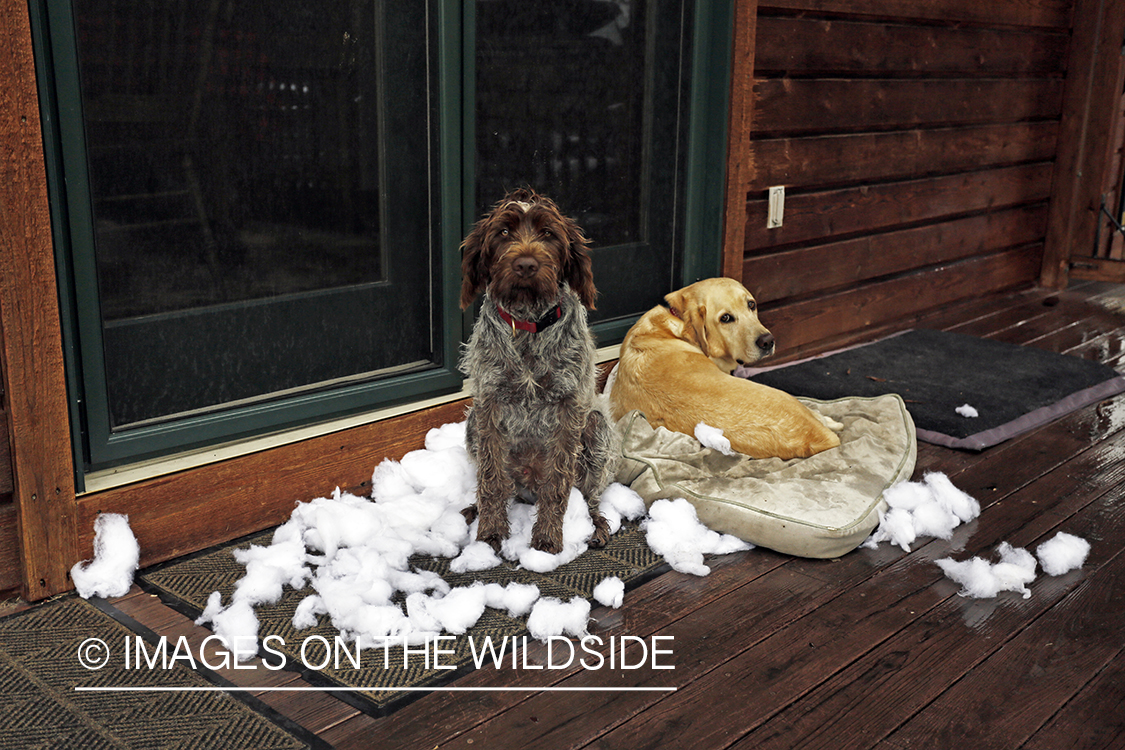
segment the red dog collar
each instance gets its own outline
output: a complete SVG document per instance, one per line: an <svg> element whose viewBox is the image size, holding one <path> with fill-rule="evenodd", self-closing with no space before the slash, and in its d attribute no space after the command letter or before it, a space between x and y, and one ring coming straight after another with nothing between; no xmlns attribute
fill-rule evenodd
<svg viewBox="0 0 1125 750"><path fill-rule="evenodd" d="M517 329L537 333L542 331L561 319L562 315L561 306L557 306L542 317L535 321L527 321L517 320L497 305L497 311L500 317L512 327L513 336Z"/></svg>

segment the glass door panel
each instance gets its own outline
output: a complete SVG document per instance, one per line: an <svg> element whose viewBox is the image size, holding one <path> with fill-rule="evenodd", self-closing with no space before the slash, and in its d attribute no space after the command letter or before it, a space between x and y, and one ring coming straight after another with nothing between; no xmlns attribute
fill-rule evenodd
<svg viewBox="0 0 1125 750"><path fill-rule="evenodd" d="M476 206L478 215L514 186L527 185L552 198L581 225L593 242L595 282L600 293L595 319L603 333L620 336L634 316L647 310L678 284L683 255L680 228L687 120L684 108L691 63L690 4L681 0L558 0L530 3L513 0L479 0L476 4Z"/></svg>
<svg viewBox="0 0 1125 750"><path fill-rule="evenodd" d="M438 368L450 368L446 338L436 192L437 110L434 8L424 0L383 3L372 0L273 0L268 2L73 0L93 243L92 264L76 283L80 310L97 311L84 336L99 339L103 378L86 383L91 399L103 398L108 443L143 428Z"/></svg>

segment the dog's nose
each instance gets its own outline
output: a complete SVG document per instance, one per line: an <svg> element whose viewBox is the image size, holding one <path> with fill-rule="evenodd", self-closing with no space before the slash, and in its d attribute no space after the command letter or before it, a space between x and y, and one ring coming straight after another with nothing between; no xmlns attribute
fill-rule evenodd
<svg viewBox="0 0 1125 750"><path fill-rule="evenodd" d="M760 350L765 351L771 350L775 345L775 340L772 333L766 332L759 336L756 341L756 345Z"/></svg>
<svg viewBox="0 0 1125 750"><path fill-rule="evenodd" d="M517 276L523 278L527 278L536 274L539 269L539 263L533 257L527 256L521 256L513 261L513 269Z"/></svg>

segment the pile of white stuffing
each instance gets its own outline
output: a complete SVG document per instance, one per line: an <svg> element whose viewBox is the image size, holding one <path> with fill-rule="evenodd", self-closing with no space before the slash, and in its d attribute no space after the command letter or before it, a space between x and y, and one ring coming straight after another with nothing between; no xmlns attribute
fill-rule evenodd
<svg viewBox="0 0 1125 750"><path fill-rule="evenodd" d="M883 542L890 542L909 552L912 544L921 536L949 540L957 526L975 519L980 513L979 502L954 486L946 475L932 472L926 474L921 482L901 482L883 493L889 507L880 517L880 525L862 546L872 548ZM997 547L999 562L990 562L979 557L960 562L947 557L935 561L947 577L962 585L961 595L976 598L992 598L1005 590L1019 593L1026 599L1032 595L1027 585L1034 580L1038 563L1048 575L1057 576L1082 567L1090 549L1088 541L1061 531L1056 536L1040 545L1034 556L1024 548L1014 548L1006 541Z"/></svg>
<svg viewBox="0 0 1125 750"><path fill-rule="evenodd" d="M474 625L488 606L527 619L530 635L541 640L560 635L585 636L592 603L580 597L566 601L542 596L534 584L476 584L453 588L436 573L410 568L409 559L416 554L450 558L454 573L491 569L504 559L536 572L548 572L581 556L594 529L581 494L573 489L564 521L564 550L555 556L529 548L535 506L516 502L510 508L511 533L498 556L489 545L474 541L476 528L467 524L460 511L475 501L476 475L466 451L464 422L430 430L423 449L406 454L401 461L385 460L374 469L370 499L335 490L332 496L297 504L289 520L274 531L271 544L238 550L233 554L246 569L227 604L216 590L196 623L208 624L238 659L247 660L257 653L258 620L253 608L280 600L284 587L313 589L297 606L292 625L299 630L314 627L326 616L345 638L372 649L389 643L419 645L443 633L461 634ZM701 576L710 573L703 556L752 549L750 543L704 528L688 500L658 500L647 510L641 497L624 485L610 485L599 505L615 534L624 520L640 520L648 545L677 571ZM901 482L883 493L889 507L864 547L890 542L907 551L919 537L951 538L954 528L979 516L980 504L940 473L928 473L921 482ZM95 559L75 565L71 573L80 596L122 596L130 589L140 549L124 515L100 514L95 525ZM1005 590L1031 596L1027 586L1035 577L1036 557L1003 542L998 549L999 561L938 559L937 563L948 577L962 585L965 597L992 597ZM1084 565L1090 544L1070 534L1060 533L1037 548L1038 562L1049 575L1059 575ZM595 602L617 608L624 602L624 582L608 576L592 591ZM703 443L722 451L725 438L705 429L698 432ZM392 600L399 593L405 595L405 610Z"/></svg>
<svg viewBox="0 0 1125 750"><path fill-rule="evenodd" d="M269 546L251 546L234 554L247 569L227 603L214 591L197 623L208 623L234 654L244 660L256 654L258 623L253 607L278 601L286 584L296 590L309 586L314 591L298 604L292 622L296 629L312 628L325 616L344 638L368 647L405 643L419 645L443 633L464 634L490 606L516 616L527 615L530 635L541 640L558 635L585 636L592 602L578 597L565 601L542 596L534 584L476 584L453 588L435 572L412 569L408 561L415 553L448 558L453 572L480 571L500 564L502 558L537 572L548 572L582 555L594 530L583 496L573 489L564 519L564 549L554 556L529 547L535 506L514 502L509 511L511 531L498 556L486 543L474 542L476 528L467 524L460 511L475 501L476 475L465 449L465 423L454 423L429 431L424 449L408 453L401 461L385 460L374 469L370 499L337 490L332 496L298 504L288 522L277 528ZM618 483L605 490L599 507L615 533L625 519L642 521L649 546L677 571L706 576L704 556L752 548L735 537L714 532L699 524L693 506L685 500L657 501L647 513L641 496ZM592 592L596 602L618 608L624 601L624 582L608 576ZM405 610L392 600L399 593L405 596Z"/></svg>

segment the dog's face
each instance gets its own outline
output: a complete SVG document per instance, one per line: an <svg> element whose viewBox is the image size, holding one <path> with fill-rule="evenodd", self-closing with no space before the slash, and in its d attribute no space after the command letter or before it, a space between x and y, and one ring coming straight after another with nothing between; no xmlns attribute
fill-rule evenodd
<svg viewBox="0 0 1125 750"><path fill-rule="evenodd" d="M519 189L510 193L476 224L463 243L461 307L466 309L483 289L487 289L493 299L510 311L535 309L556 299L563 281L567 282L588 309L594 309L596 295L587 240L576 223L561 213L555 203L529 189Z"/></svg>
<svg viewBox="0 0 1125 750"><path fill-rule="evenodd" d="M738 282L728 278L715 278L700 281L667 295L665 299L673 313L685 322L684 336L689 337L723 372L733 372L739 365L748 365L772 354L775 347L774 337L758 320L757 305L752 295Z"/></svg>

